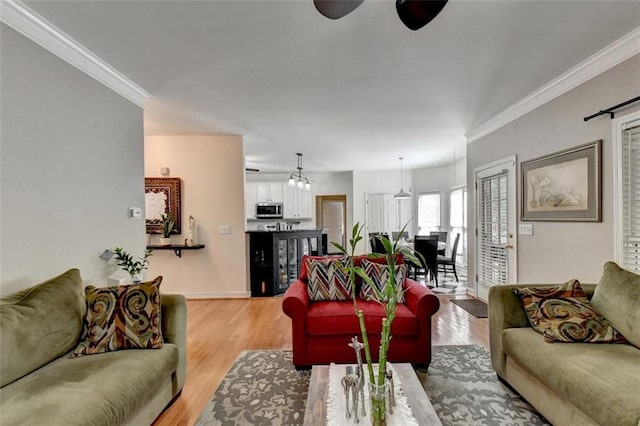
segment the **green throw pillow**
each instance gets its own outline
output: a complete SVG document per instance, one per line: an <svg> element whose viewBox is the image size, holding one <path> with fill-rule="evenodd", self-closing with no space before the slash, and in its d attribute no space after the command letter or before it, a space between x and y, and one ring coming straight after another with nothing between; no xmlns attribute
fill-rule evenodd
<svg viewBox="0 0 640 426"><path fill-rule="evenodd" d="M99 288L88 286L85 290L87 309L84 325L83 338L72 354L73 357L126 349L152 349L161 348L163 344L160 313L161 313L159 287L163 277L159 276L154 281L138 284Z"/></svg>
<svg viewBox="0 0 640 426"><path fill-rule="evenodd" d="M594 292L591 303L616 329L620 331L631 344L640 348L640 275L631 272L620 267L615 262L607 262L604 266L603 274Z"/></svg>
<svg viewBox="0 0 640 426"><path fill-rule="evenodd" d="M514 288L513 292L520 298L530 323L535 330L542 334L546 342L619 343L626 343L624 337L608 323L606 319L597 311L591 305L579 282L574 279L560 285L551 287L540 286L524 288Z"/></svg>

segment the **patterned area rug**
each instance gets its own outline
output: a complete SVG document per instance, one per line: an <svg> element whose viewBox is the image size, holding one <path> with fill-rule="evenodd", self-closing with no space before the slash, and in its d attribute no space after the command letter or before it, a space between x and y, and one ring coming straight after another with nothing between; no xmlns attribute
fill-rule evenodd
<svg viewBox="0 0 640 426"><path fill-rule="evenodd" d="M491 367L488 353L481 347L474 345L434 346L434 356L428 373L418 372L418 376L444 426L451 425L469 426L474 425L549 425L528 403L499 382ZM213 425L298 425L303 423L310 372L297 372L292 365L290 351L243 351L231 368L196 422L196 426Z"/></svg>
<svg viewBox="0 0 640 426"><path fill-rule="evenodd" d="M488 318L488 307L486 303L480 300L474 299L453 299L449 301L455 304L461 308L468 312L477 318Z"/></svg>

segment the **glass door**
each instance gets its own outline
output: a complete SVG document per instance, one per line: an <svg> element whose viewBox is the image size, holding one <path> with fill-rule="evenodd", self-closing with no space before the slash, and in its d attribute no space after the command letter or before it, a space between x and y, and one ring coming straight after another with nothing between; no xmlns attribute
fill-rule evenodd
<svg viewBox="0 0 640 426"><path fill-rule="evenodd" d="M288 241L288 277L287 288L290 283L296 282L298 276L298 242L298 238L290 238Z"/></svg>
<svg viewBox="0 0 640 426"><path fill-rule="evenodd" d="M280 239L277 241L278 253L277 263L278 265L278 273L277 286L278 290L280 290L288 288L289 281L288 278L288 267L289 263L288 258L289 252L287 239Z"/></svg>
<svg viewBox="0 0 640 426"><path fill-rule="evenodd" d="M517 281L516 266L516 231L515 157L500 161L476 170L476 198L477 202L476 215L477 250L476 263L476 296L483 300L487 300L490 287Z"/></svg>

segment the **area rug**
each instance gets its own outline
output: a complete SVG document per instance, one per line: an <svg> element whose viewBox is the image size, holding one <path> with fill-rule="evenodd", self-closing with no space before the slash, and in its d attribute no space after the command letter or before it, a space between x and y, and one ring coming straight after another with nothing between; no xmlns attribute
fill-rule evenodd
<svg viewBox="0 0 640 426"><path fill-rule="evenodd" d="M475 299L451 299L450 302L455 304L461 308L468 312L477 318L488 318L488 307L486 303L482 301Z"/></svg>
<svg viewBox="0 0 640 426"><path fill-rule="evenodd" d="M474 425L549 425L528 403L498 381L491 367L488 353L482 347L475 345L434 346L433 359L428 371L417 373L443 425L469 426ZM225 377L196 422L196 426L213 425L299 425L303 422L310 372L297 372L291 364L291 351L243 351Z"/></svg>

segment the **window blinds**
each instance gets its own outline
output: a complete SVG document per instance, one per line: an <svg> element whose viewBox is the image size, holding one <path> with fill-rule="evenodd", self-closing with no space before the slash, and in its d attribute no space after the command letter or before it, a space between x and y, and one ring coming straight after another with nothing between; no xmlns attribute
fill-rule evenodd
<svg viewBox="0 0 640 426"><path fill-rule="evenodd" d="M478 283L487 286L507 284L508 278L508 254L506 249L508 234L508 187L507 170L502 173L481 179L478 184L479 204L479 214L478 239L479 243L478 264Z"/></svg>
<svg viewBox="0 0 640 426"><path fill-rule="evenodd" d="M640 122L636 121L627 125L623 129L621 153L622 199L622 244L623 266L630 271L640 272Z"/></svg>

